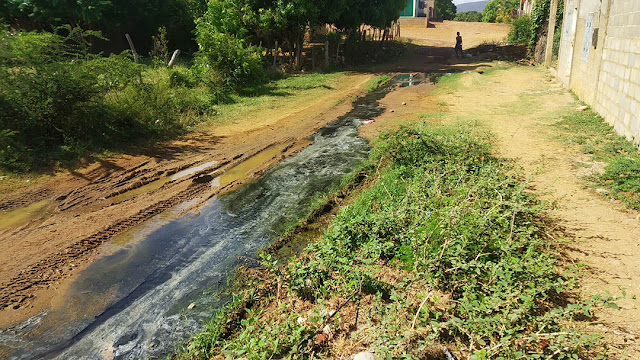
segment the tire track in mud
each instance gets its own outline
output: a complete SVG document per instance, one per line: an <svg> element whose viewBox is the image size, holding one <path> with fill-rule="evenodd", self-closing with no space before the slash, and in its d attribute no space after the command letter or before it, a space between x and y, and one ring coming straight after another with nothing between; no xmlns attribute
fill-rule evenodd
<svg viewBox="0 0 640 360"><path fill-rule="evenodd" d="M24 207L51 197L54 192L48 189L42 189L37 191L25 194L23 193L16 198L4 201L5 202L0 203L0 211L8 211L22 207Z"/></svg>
<svg viewBox="0 0 640 360"><path fill-rule="evenodd" d="M6 283L0 284L2 291L0 298L0 309L11 307L18 310L26 300L33 297L33 292L45 288L69 275L73 268L73 261L90 255L102 244L114 236L159 214L180 203L190 200L208 189L210 184L194 182L192 186L168 199L160 201L140 211L134 215L121 220L106 228L96 233L78 241L55 254L45 258L20 273Z"/></svg>
<svg viewBox="0 0 640 360"><path fill-rule="evenodd" d="M175 183L192 180L192 184L186 189L164 200L159 201L139 211L135 214L120 220L105 228L70 245L56 253L46 257L28 268L21 271L9 281L0 283L0 309L14 308L19 309L27 304L29 299L33 298L38 290L42 290L63 279L70 276L74 268L73 262L82 260L94 254L98 247L115 236L158 215L175 206L198 197L202 197L204 202L219 193L226 192L238 185L242 181L234 181L220 188L212 188L210 182L230 169L264 150L270 146L246 154L240 154L229 160L224 160L212 167L198 172ZM273 161L292 149L294 145L288 145L280 153L262 164L269 168L279 161ZM183 170L189 166L180 167L160 172L167 176ZM265 169L255 169L249 177L261 174ZM158 180L163 175L151 179L145 183ZM83 187L80 193L85 192L87 187ZM135 185L131 190L140 187Z"/></svg>

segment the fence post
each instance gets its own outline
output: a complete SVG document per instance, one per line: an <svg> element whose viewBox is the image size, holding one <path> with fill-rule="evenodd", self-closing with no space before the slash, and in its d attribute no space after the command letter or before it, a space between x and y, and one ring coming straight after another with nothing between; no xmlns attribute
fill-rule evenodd
<svg viewBox="0 0 640 360"><path fill-rule="evenodd" d="M137 64L137 56L138 56L132 40L129 34L127 33L125 36L129 44L129 45L134 57L134 60Z"/></svg>
<svg viewBox="0 0 640 360"><path fill-rule="evenodd" d="M329 66L329 40L325 41L325 47L324 51L325 59L325 66Z"/></svg>
<svg viewBox="0 0 640 360"><path fill-rule="evenodd" d="M279 53L278 48L278 42L276 39L275 44L275 46L273 56L273 67L275 67L277 62L277 58Z"/></svg>
<svg viewBox="0 0 640 360"><path fill-rule="evenodd" d="M545 66L549 67L551 64L553 53L553 48L556 19L557 14L558 0L552 0L551 3L549 23L548 25L547 40L545 56Z"/></svg>
<svg viewBox="0 0 640 360"><path fill-rule="evenodd" d="M176 50L175 50L173 54L169 63L168 62L168 67L172 67L172 66L177 59L180 53L180 50L178 49Z"/></svg>

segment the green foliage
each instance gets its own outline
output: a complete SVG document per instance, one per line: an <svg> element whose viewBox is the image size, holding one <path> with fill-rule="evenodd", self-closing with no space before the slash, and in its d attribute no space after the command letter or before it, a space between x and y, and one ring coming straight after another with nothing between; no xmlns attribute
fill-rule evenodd
<svg viewBox="0 0 640 360"><path fill-rule="evenodd" d="M510 44L521 45L526 45L531 42L532 32L531 30L532 26L532 21L529 16L525 15L518 18L514 20L511 24L511 29L508 36L508 41Z"/></svg>
<svg viewBox="0 0 640 360"><path fill-rule="evenodd" d="M550 14L550 10L551 0L541 0L536 2L532 11L531 18L532 20L530 49L534 49L541 36L547 33L548 21ZM555 35L557 36L554 39L556 51L559 47L559 43L564 11L564 0L558 0L558 4L557 13Z"/></svg>
<svg viewBox="0 0 640 360"><path fill-rule="evenodd" d="M605 122L603 118L591 110L576 112L565 116L555 125L563 131L563 135L570 143L579 145L584 153L594 156L592 160L604 163L604 172L594 175L592 179L597 185L609 190L608 196L620 200L632 209L640 210L640 152L636 146L623 137L617 134L611 126Z"/></svg>
<svg viewBox="0 0 640 360"><path fill-rule="evenodd" d="M287 297L272 300L279 307L253 307L228 340L218 339L205 342L214 344L205 357L220 353L230 357L244 356L251 359L284 358L307 358L311 351L320 358L336 356L325 347L313 345L314 336L320 334L326 323L344 339L350 339L371 349L381 358L410 358L424 355L426 350L445 343L469 350L472 359L535 359L553 357L567 359L603 356L599 336L582 334L565 329L561 324L578 317L591 317L591 308L601 302L609 307L612 299L599 298L588 304L572 303L563 296L575 285L571 277L558 275L556 261L550 253L541 207L527 190L527 186L507 162L494 158L486 136L474 134L468 125L434 129L412 125L382 136L373 152L370 165L365 168L376 180L338 213L323 238L307 248L307 254L280 268L268 258L262 261L280 292L287 292ZM341 331L353 325L353 313L343 320L339 311L332 325L329 318L339 303L348 304L355 294L360 314L367 331Z"/></svg>
<svg viewBox="0 0 640 360"><path fill-rule="evenodd" d="M188 94L187 88L171 87L166 73L161 78L145 79L148 75L144 66L134 63L130 55L126 53L104 57L89 55L85 40L92 33L70 28L66 37L51 33L21 32L11 36L6 32L0 33L0 43L4 44L0 53L0 126L2 130L0 142L0 166L8 170L19 171L33 170L62 161L72 160L94 151L134 142L136 139L162 137L179 131L189 124L186 116L180 113L202 113L209 109L212 100Z"/></svg>
<svg viewBox="0 0 640 360"><path fill-rule="evenodd" d="M55 0L4 0L4 7L0 5L0 18L19 29L30 29L50 31L53 27L65 24L72 24L99 30L110 38L117 40L123 39L124 33L129 33L136 42L137 50L144 54L152 50L151 38L160 26L166 26L167 32L167 38L172 45L183 50L193 50L195 45L192 38L192 32L194 28L194 19L202 15L201 9L207 0ZM93 45L99 50L105 50L118 53L126 48L126 41L115 41L110 43L97 41Z"/></svg>
<svg viewBox="0 0 640 360"><path fill-rule="evenodd" d="M436 14L439 20L453 20L456 16L457 8L455 4L454 5L452 0L437 0L435 3Z"/></svg>
<svg viewBox="0 0 640 360"><path fill-rule="evenodd" d="M379 88L389 81L390 77L385 75L381 76L379 76L370 81L368 85L367 85L365 89L369 92L371 92Z"/></svg>
<svg viewBox="0 0 640 360"><path fill-rule="evenodd" d="M457 13L453 20L455 21L470 22L481 22L482 20L482 13L475 11L469 11L465 12Z"/></svg>
<svg viewBox="0 0 640 360"><path fill-rule="evenodd" d="M236 90L243 86L249 86L257 84L263 79L264 73L262 65L260 48L246 48L243 41L232 35L216 32L211 32L204 26L198 26L197 36L200 47L196 57L196 68L202 79L213 88L217 88L222 85L226 88Z"/></svg>
<svg viewBox="0 0 640 360"><path fill-rule="evenodd" d="M162 64L167 65L169 62L169 54L167 36L167 31L165 27L160 27L157 34L152 38L153 42L152 52L149 54L152 59L152 62L157 65Z"/></svg>
<svg viewBox="0 0 640 360"><path fill-rule="evenodd" d="M520 4L520 0L491 0L486 6L483 11L482 16L482 22L488 22L509 23L517 17L517 11Z"/></svg>

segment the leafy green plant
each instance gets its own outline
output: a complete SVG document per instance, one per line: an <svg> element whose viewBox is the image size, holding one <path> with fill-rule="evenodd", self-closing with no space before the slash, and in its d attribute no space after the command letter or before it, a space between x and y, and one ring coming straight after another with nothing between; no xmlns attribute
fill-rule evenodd
<svg viewBox="0 0 640 360"><path fill-rule="evenodd" d="M511 29L507 39L510 44L521 45L525 45L531 43L532 32L531 30L532 26L532 22L531 18L527 15L518 18L514 20L511 24Z"/></svg>
<svg viewBox="0 0 640 360"><path fill-rule="evenodd" d="M455 15L454 21L473 22L481 22L482 20L482 13L475 11L468 11L466 12L462 12Z"/></svg>

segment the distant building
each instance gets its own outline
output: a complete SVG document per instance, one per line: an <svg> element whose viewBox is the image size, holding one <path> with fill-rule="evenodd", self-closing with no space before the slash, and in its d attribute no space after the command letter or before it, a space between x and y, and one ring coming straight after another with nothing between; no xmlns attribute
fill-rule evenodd
<svg viewBox="0 0 640 360"><path fill-rule="evenodd" d="M436 17L435 2L437 0L407 0L407 5L404 10L401 14L401 17L406 18L426 17L429 19L433 19Z"/></svg>

